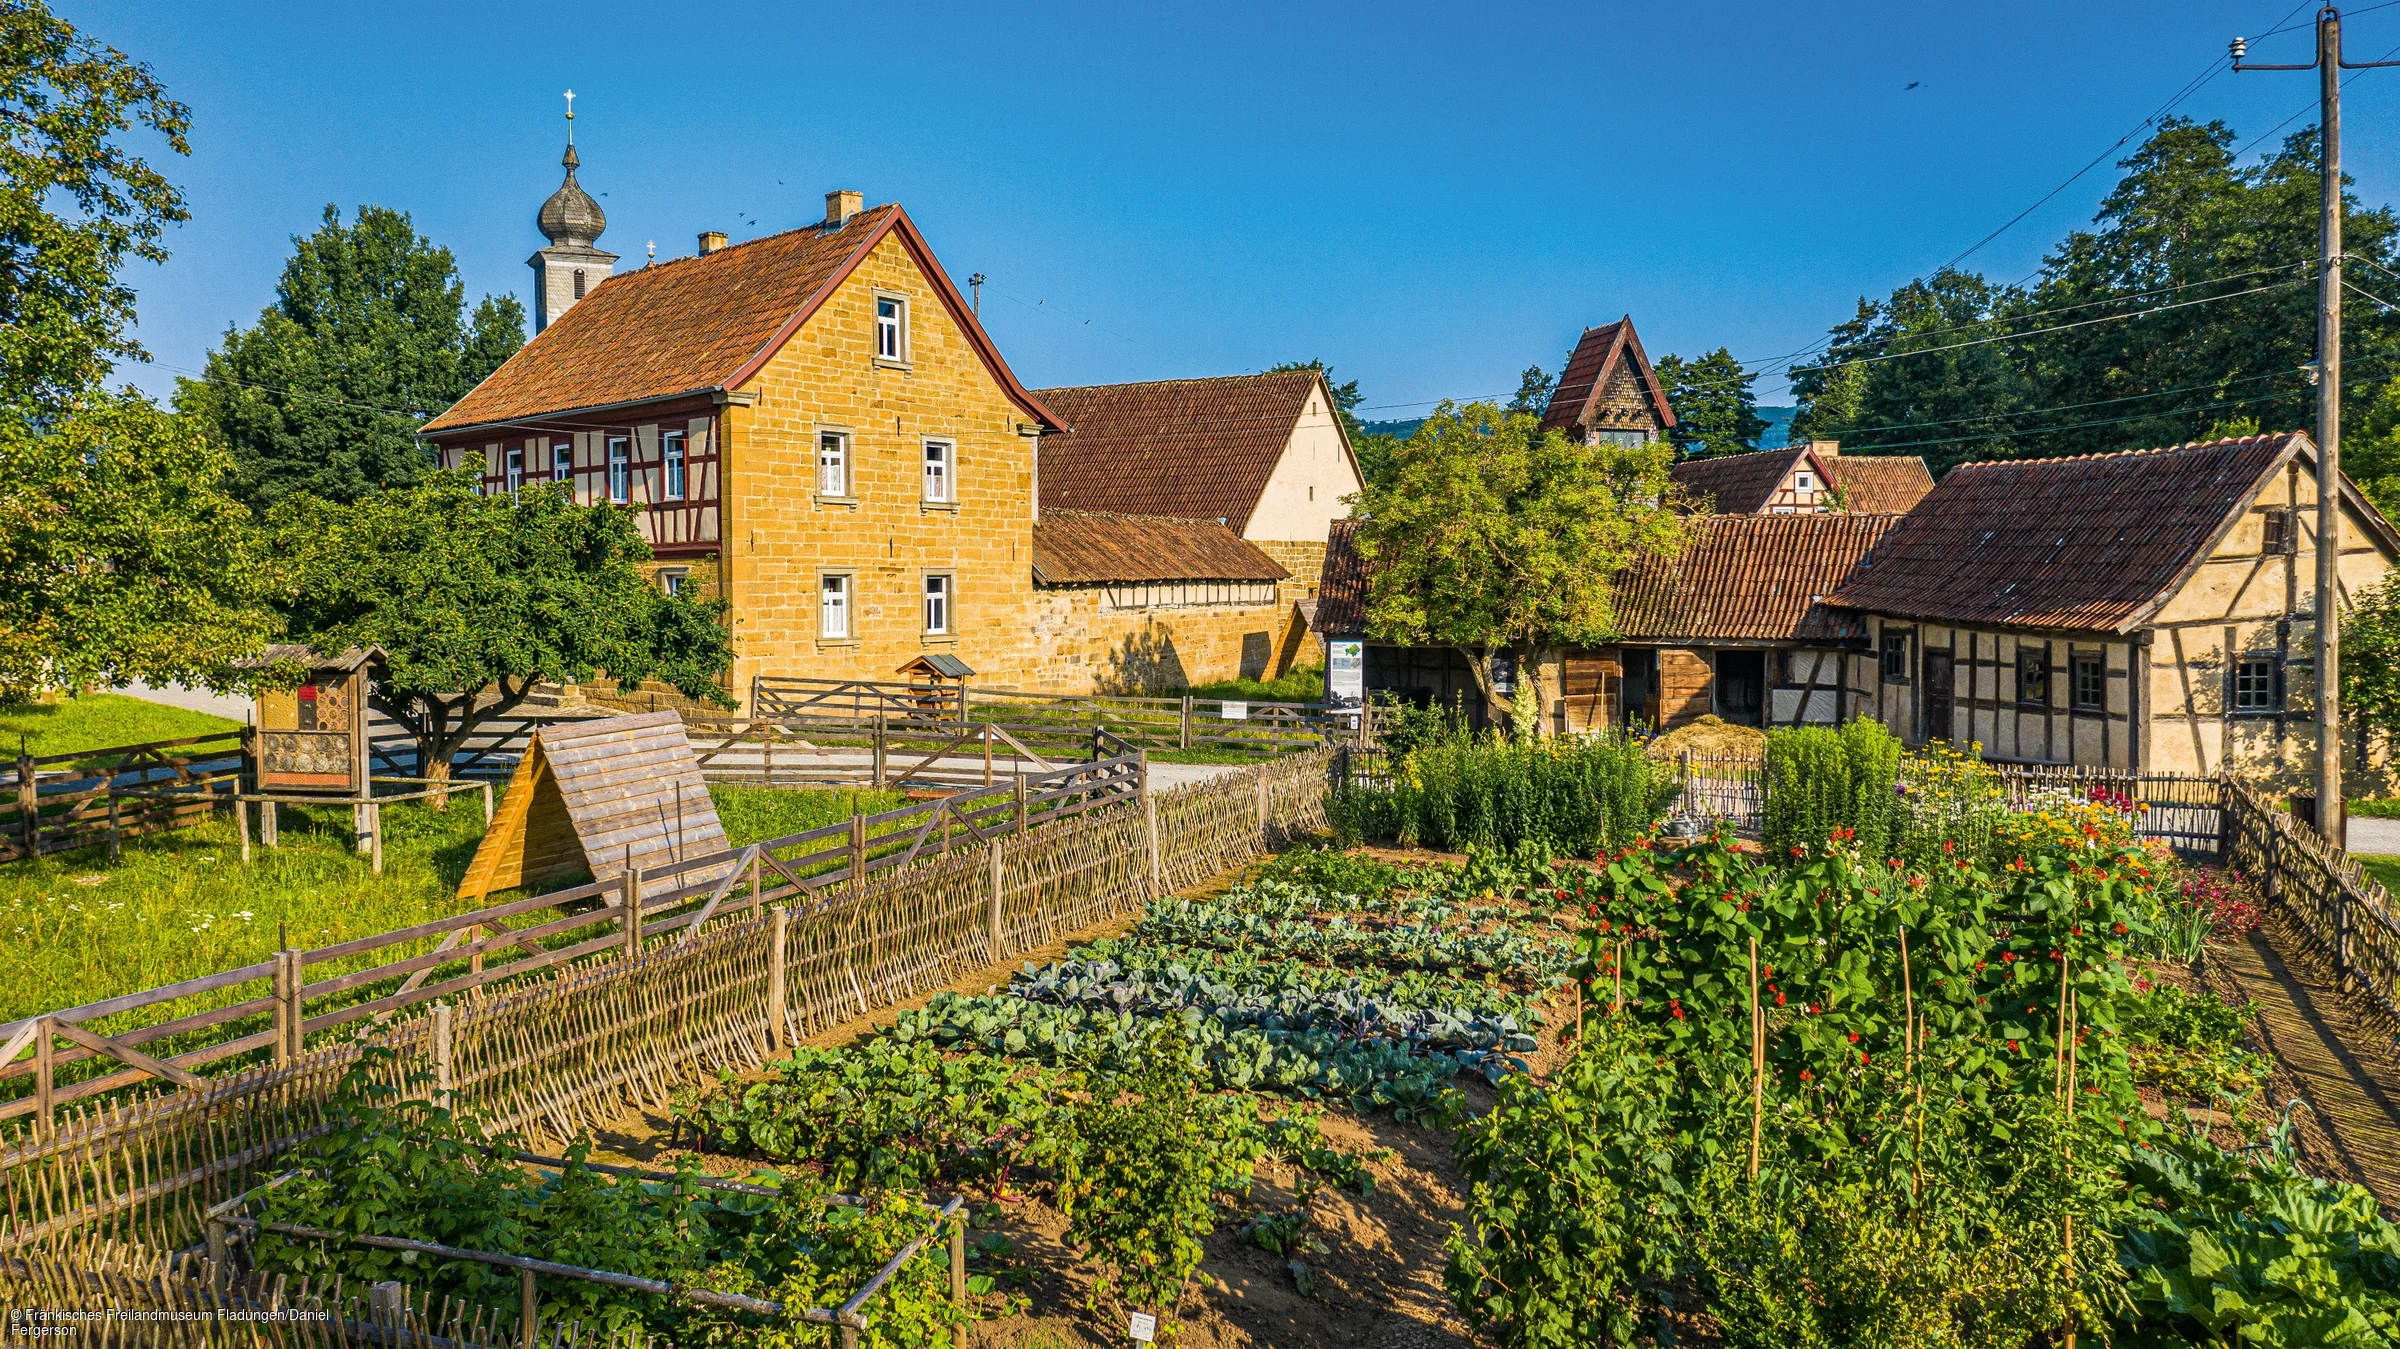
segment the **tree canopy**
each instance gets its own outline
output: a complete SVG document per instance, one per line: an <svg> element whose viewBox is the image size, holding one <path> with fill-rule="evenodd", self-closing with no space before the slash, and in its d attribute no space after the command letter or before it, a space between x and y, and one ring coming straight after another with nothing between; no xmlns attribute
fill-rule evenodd
<svg viewBox="0 0 2400 1349"><path fill-rule="evenodd" d="M2105 452L2177 443L2246 417L2274 431L2313 426L2314 389L2304 369L2314 356L2319 185L2317 132L2306 128L2252 165L2237 162L2234 132L2222 123L2169 119L2119 167L2125 170L2089 227L2071 232L2024 284L1996 284L1973 272L1944 271L1908 283L1831 329L1824 355L1794 368L1794 439L1838 438L1847 453L1922 454L1937 473L1966 460ZM2400 367L2400 317L2363 294L2345 296L2345 419L2363 418ZM2344 242L2357 273L2400 287L2400 224L2388 208L2363 208L2349 197Z"/></svg>
<svg viewBox="0 0 2400 1349"><path fill-rule="evenodd" d="M189 109L169 98L150 67L85 36L35 0L0 0L0 410L39 419L58 414L102 381L114 360L142 356L132 335L136 296L121 274L128 258L164 262L164 229L188 216L179 190L123 141L137 127L155 134L173 154L188 154Z"/></svg>
<svg viewBox="0 0 2400 1349"><path fill-rule="evenodd" d="M138 395L94 392L39 431L18 418L0 418L0 576L0 704L22 700L43 689L135 680L230 686L232 663L253 653L274 632L268 564L256 546L251 514L222 487L231 465L222 449Z"/></svg>
<svg viewBox="0 0 2400 1349"><path fill-rule="evenodd" d="M1682 517L1669 507L1671 451L1668 447L1582 447L1539 429L1535 416L1482 403L1459 406L1445 402L1396 453L1392 482L1363 493L1357 543L1373 574L1368 600L1367 633L1380 642L1453 648L1469 662L1488 704L1495 707L1491 657L1508 651L1543 708L1536 655L1559 645L1598 645L1615 637L1610 585L1641 553L1675 552L1682 538Z"/></svg>
<svg viewBox="0 0 2400 1349"><path fill-rule="evenodd" d="M1757 449L1757 441L1770 424L1756 414L1755 375L1746 373L1726 347L1690 360L1669 353L1653 366L1678 423L1669 436L1685 456L1709 456L1745 453Z"/></svg>
<svg viewBox="0 0 2400 1349"><path fill-rule="evenodd" d="M481 721L514 711L539 682L588 682L604 672L626 690L655 678L696 699L731 705L714 683L732 661L723 604L665 595L641 570L651 555L632 510L608 505L579 506L553 484L531 485L515 496L479 496L471 471L433 471L416 484L371 493L349 504L301 493L282 500L268 517L273 540L289 571L281 602L295 636L324 650L380 645L389 659L372 674L371 702L415 736L427 777L444 777L452 755Z"/></svg>
<svg viewBox="0 0 2400 1349"><path fill-rule="evenodd" d="M230 329L208 361L205 378L180 380L176 404L233 449L245 498L262 512L294 492L349 503L382 486L409 486L432 467L413 435L424 419L450 405L508 358L524 341L525 314L513 296L485 297L469 315L453 255L416 232L406 213L365 205L347 225L331 205L315 234L296 237L273 300L250 329Z"/></svg>

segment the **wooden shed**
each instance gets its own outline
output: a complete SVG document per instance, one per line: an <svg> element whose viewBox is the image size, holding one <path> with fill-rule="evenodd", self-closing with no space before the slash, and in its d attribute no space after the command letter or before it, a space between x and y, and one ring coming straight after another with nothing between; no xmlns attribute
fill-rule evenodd
<svg viewBox="0 0 2400 1349"><path fill-rule="evenodd" d="M664 712L556 723L535 732L458 892L463 899L582 873L604 881L621 875L628 864L644 869L726 850L726 838L677 712Z"/></svg>
<svg viewBox="0 0 2400 1349"><path fill-rule="evenodd" d="M242 665L253 670L295 664L306 666L305 678L295 688L262 690L255 700L257 735L256 791L267 793L302 792L354 798L365 797L369 787L368 682L370 667L385 655L380 648L352 648L331 656L301 644L276 644Z"/></svg>

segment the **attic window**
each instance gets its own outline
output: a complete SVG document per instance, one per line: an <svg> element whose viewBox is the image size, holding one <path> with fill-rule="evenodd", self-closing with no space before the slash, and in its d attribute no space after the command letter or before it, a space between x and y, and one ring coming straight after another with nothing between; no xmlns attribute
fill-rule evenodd
<svg viewBox="0 0 2400 1349"><path fill-rule="evenodd" d="M1812 475L1806 471L1795 474L1795 488L1800 491L1812 491Z"/></svg>
<svg viewBox="0 0 2400 1349"><path fill-rule="evenodd" d="M905 300L897 296L880 295L875 298L877 359L903 363L907 358L907 306Z"/></svg>
<svg viewBox="0 0 2400 1349"><path fill-rule="evenodd" d="M2262 534L2261 553L2268 555L2288 555L2296 552L2296 532L2293 527L2293 512L2287 507L2275 507L2262 510Z"/></svg>

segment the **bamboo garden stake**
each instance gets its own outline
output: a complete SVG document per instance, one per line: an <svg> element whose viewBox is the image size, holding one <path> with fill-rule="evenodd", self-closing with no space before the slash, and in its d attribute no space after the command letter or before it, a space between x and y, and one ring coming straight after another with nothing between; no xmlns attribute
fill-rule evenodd
<svg viewBox="0 0 2400 1349"><path fill-rule="evenodd" d="M1763 1113L1763 1034L1762 1011L1759 996L1759 967L1756 938L1753 934L1749 942L1750 1005L1753 1079L1753 1120L1749 1168L1750 1178L1755 1181L1759 1172Z"/></svg>

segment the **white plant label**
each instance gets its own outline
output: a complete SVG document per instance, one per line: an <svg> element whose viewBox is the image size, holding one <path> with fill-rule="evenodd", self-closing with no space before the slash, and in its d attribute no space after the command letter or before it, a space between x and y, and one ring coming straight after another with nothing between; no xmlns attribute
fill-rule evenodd
<svg viewBox="0 0 2400 1349"><path fill-rule="evenodd" d="M1130 1315L1129 1333L1134 1341L1151 1342L1155 1340L1156 1320L1154 1314L1135 1312Z"/></svg>
<svg viewBox="0 0 2400 1349"><path fill-rule="evenodd" d="M1246 720L1248 716L1247 702L1226 701L1221 703L1220 719L1228 721Z"/></svg>

